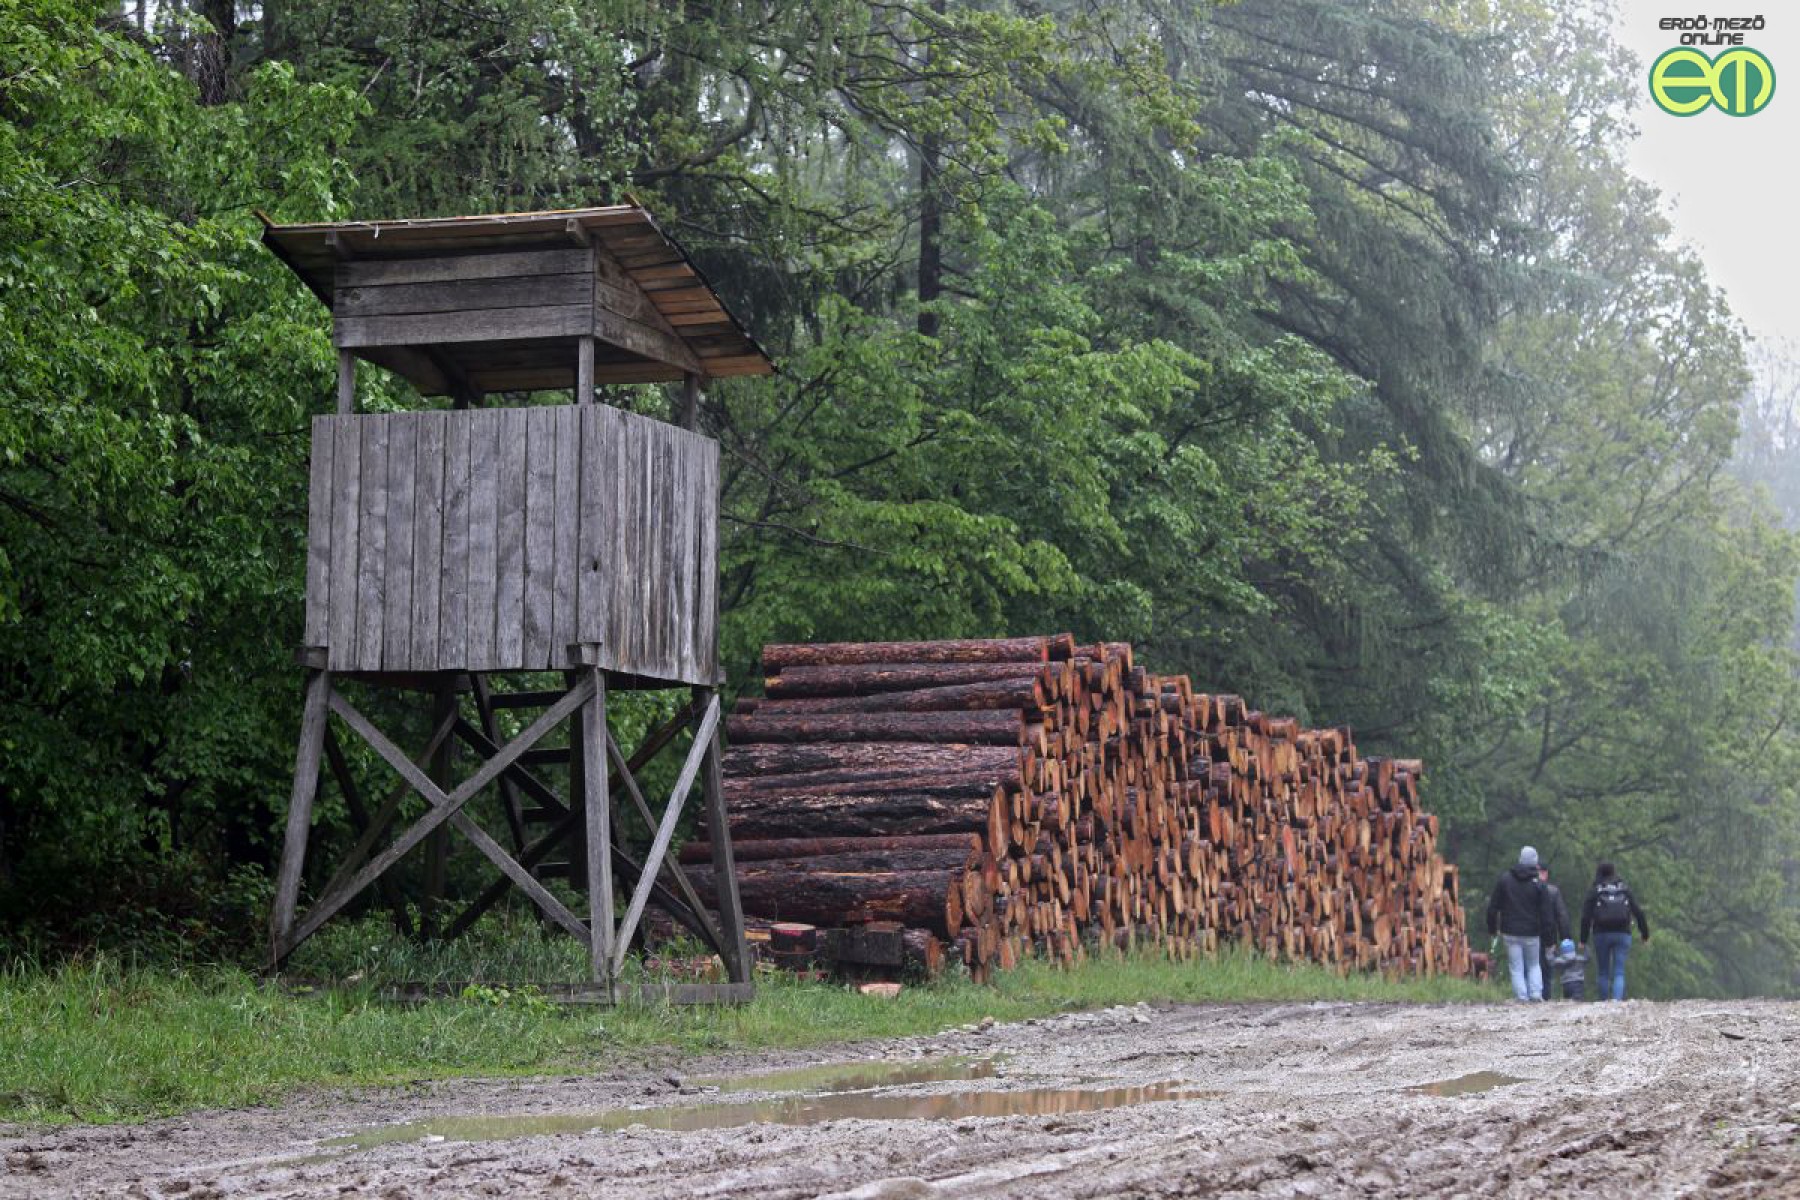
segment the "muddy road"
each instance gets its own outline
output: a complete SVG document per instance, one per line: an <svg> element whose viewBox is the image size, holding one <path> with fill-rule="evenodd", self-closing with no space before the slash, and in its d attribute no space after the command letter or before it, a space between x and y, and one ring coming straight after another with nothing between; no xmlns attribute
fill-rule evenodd
<svg viewBox="0 0 1800 1200"><path fill-rule="evenodd" d="M139 1127L61 1129L0 1136L0 1197L144 1197L622 1197L679 1200L734 1196L883 1198L953 1197L1594 1196L1800 1196L1800 1006L1763 1001L1436 1007L1324 1004L1119 1009L812 1053L729 1057L618 1076L451 1084L351 1096L311 1096L276 1109L204 1114Z"/></svg>

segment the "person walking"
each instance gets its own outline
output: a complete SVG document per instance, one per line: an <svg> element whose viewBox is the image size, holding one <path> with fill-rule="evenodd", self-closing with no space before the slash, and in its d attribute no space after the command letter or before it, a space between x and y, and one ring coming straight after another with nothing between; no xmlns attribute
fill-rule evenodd
<svg viewBox="0 0 1800 1200"><path fill-rule="evenodd" d="M1552 984L1552 958L1561 942L1572 937L1573 933L1569 912L1560 889L1551 882L1551 869L1540 859L1538 866L1538 876L1545 889L1554 921L1554 927L1543 930L1541 946L1541 958L1545 1000L1555 999L1556 991Z"/></svg>
<svg viewBox="0 0 1800 1200"><path fill-rule="evenodd" d="M1592 945L1596 956L1598 996L1600 1000L1623 1000L1625 996L1625 971L1631 940L1630 925L1635 919L1644 942L1651 940L1645 916L1625 882L1619 876L1613 862L1603 861L1597 865L1595 881L1584 902L1581 929L1581 941Z"/></svg>
<svg viewBox="0 0 1800 1200"><path fill-rule="evenodd" d="M1499 934L1505 944L1515 999L1524 1002L1543 1001L1542 942L1554 928L1555 920L1545 888L1539 878L1537 851L1530 845L1521 849L1517 864L1501 875L1496 882L1487 907L1487 927L1490 935Z"/></svg>

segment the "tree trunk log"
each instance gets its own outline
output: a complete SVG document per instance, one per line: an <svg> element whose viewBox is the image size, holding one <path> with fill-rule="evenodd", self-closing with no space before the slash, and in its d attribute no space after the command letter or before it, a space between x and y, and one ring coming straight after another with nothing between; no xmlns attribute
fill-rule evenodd
<svg viewBox="0 0 1800 1200"><path fill-rule="evenodd" d="M1020 745L1023 725L1017 712L970 712L876 713L843 715L821 714L764 717L759 714L728 719L727 734L733 744L774 743L864 742L869 741Z"/></svg>
<svg viewBox="0 0 1800 1200"><path fill-rule="evenodd" d="M870 664L1038 662L1071 657L1074 649L1073 637L1064 634L1057 637L882 643L773 644L763 647L764 670L773 673L792 666Z"/></svg>
<svg viewBox="0 0 1800 1200"><path fill-rule="evenodd" d="M973 834L954 833L877 837L809 837L759 840L733 839L733 852L737 862L790 858L796 859L874 851L888 852L918 850L971 852L981 844ZM710 863L712 846L705 842L689 842L678 852L681 863Z"/></svg>
<svg viewBox="0 0 1800 1200"><path fill-rule="evenodd" d="M840 695L870 695L883 692L906 691L997 681L1042 678L1046 672L1060 677L1062 664L1004 663L882 664L790 667L764 679L764 692L771 700Z"/></svg>
<svg viewBox="0 0 1800 1200"><path fill-rule="evenodd" d="M903 773L1019 769L1020 757L1018 749L968 744L908 743L824 743L795 745L777 744L732 745L724 754L724 767L728 778L809 773L840 773L847 776L890 772Z"/></svg>

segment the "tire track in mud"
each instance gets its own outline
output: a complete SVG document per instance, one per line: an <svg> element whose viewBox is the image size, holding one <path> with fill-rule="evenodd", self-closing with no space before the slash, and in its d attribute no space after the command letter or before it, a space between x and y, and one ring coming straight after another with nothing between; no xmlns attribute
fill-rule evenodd
<svg viewBox="0 0 1800 1200"><path fill-rule="evenodd" d="M361 1150L331 1145L331 1139L408 1122L536 1113L567 1129L572 1114L717 1101L661 1070L528 1081L453 1083L348 1097L311 1096L276 1109L201 1114L140 1127L57 1130L0 1138L0 1196L128 1196L137 1200L306 1197L614 1196L661 1200L739 1196L892 1200L960 1196L1003 1198L1365 1196L1800 1196L1800 1005L1772 1002L1630 1004L1433 1007L1303 1004L1121 1009L835 1050L837 1059L885 1058L916 1068L921 1057L971 1055L995 1058L997 1077L916 1083L877 1094L955 1111L976 1092L1016 1097L1170 1085L1186 1098L1093 1111L1052 1111L915 1120L847 1120L675 1131L630 1128L472 1141L483 1125L458 1120L451 1139L410 1138ZM822 1057L788 1053L683 1065L709 1074L798 1065ZM1417 1089L1492 1071L1516 1081L1452 1096Z"/></svg>

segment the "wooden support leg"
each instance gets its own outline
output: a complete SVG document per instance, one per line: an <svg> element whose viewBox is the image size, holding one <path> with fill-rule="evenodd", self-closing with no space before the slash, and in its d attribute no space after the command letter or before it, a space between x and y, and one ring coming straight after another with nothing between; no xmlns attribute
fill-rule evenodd
<svg viewBox="0 0 1800 1200"><path fill-rule="evenodd" d="M319 774L331 686L330 673L322 669L312 669L306 678L301 728L294 779L271 920L271 967L279 966L281 950L293 928Z"/></svg>
<svg viewBox="0 0 1800 1200"><path fill-rule="evenodd" d="M750 963L724 796L721 755L720 728L723 722L712 725L701 773L705 819L711 848L721 940L726 950L724 957L730 981L741 984L750 982ZM713 689L694 689L695 700L717 698Z"/></svg>
<svg viewBox="0 0 1800 1200"><path fill-rule="evenodd" d="M441 825L426 841L425 883L419 932L426 938L437 938L445 899L450 838L450 827ZM453 769L454 739L445 739L431 758L430 778L446 794L451 790L451 776ZM432 726L440 727L453 716L458 703L455 693L448 684L440 684L434 692Z"/></svg>
<svg viewBox="0 0 1800 1200"><path fill-rule="evenodd" d="M478 673L471 676L473 695L482 732L495 747L503 744L486 676ZM500 789L507 822L516 852L522 851L526 843L522 810L517 789L509 776L502 776L500 783Z"/></svg>
<svg viewBox="0 0 1800 1200"><path fill-rule="evenodd" d="M582 749L583 797L591 963L594 980L605 988L609 1000L613 997L615 982L613 965L614 903L612 869L611 809L606 751L606 682L599 666L585 666L594 684L594 692L580 710L580 737Z"/></svg>

